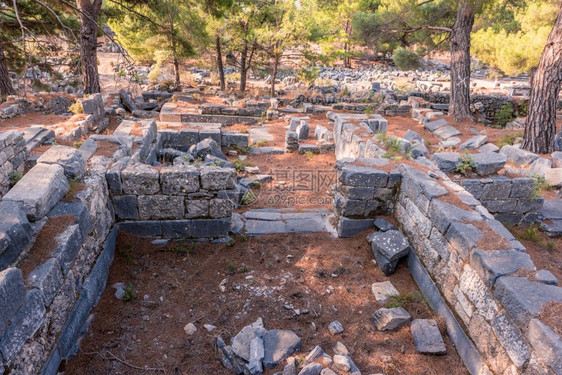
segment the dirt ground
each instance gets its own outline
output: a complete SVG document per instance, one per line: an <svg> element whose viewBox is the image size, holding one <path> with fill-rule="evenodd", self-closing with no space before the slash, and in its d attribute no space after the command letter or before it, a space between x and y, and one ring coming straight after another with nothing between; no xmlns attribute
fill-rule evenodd
<svg viewBox="0 0 562 375"><path fill-rule="evenodd" d="M372 282L391 280L402 296L396 303L405 307L414 318L433 318L433 314L421 295L405 264L401 264L395 274L387 278L375 266L364 234L348 239L335 239L326 234L264 236L246 239L237 238L233 246L173 242L164 247L153 246L148 239L141 239L121 234L118 239L116 256L111 269L107 287L98 306L94 310L94 318L77 354L65 365L65 374L130 374L161 372L167 374L230 374L222 365L215 344L216 336L221 335L227 342L246 325L262 316L266 329L291 329L303 339L301 358L318 344L330 355L337 341L341 341L349 348L352 358L363 373L406 374L467 374L466 370L448 337L444 336L448 353L443 356L424 356L415 351L409 325L394 332L378 332L370 322L372 313L380 307L370 292ZM112 285L121 281L135 290L136 296L130 303L116 300ZM337 318L346 329L341 336L330 336L327 325ZM182 328L191 322L197 326L197 332L190 337ZM211 332L206 331L202 324L212 324L217 328ZM225 293L218 287L224 279ZM301 315L296 315L293 309L301 309ZM277 368L266 372L272 374L281 369ZM153 371L139 370L149 366Z"/></svg>

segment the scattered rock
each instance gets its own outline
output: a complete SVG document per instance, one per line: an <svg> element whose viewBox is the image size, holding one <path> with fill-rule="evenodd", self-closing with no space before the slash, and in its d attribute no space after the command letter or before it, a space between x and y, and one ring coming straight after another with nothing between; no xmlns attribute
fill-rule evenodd
<svg viewBox="0 0 562 375"><path fill-rule="evenodd" d="M330 334L335 335L342 334L344 330L344 329L343 325L337 320L332 322L331 322L328 327Z"/></svg>
<svg viewBox="0 0 562 375"><path fill-rule="evenodd" d="M411 320L411 316L409 314L404 308L400 307L394 308L383 308L376 311L375 312L372 317L372 322L378 330L383 331L390 331L395 330L407 323Z"/></svg>
<svg viewBox="0 0 562 375"><path fill-rule="evenodd" d="M305 365L298 374L299 375L320 375L323 369L322 365L318 363L312 363Z"/></svg>
<svg viewBox="0 0 562 375"><path fill-rule="evenodd" d="M188 323L184 328L185 333L188 335L193 335L197 330L196 326L192 323Z"/></svg>
<svg viewBox="0 0 562 375"><path fill-rule="evenodd" d="M343 355L334 355L332 368L336 370L345 372L349 372L351 368L351 365L348 357Z"/></svg>
<svg viewBox="0 0 562 375"><path fill-rule="evenodd" d="M384 305L389 302L390 298L393 296L398 296L399 293L389 280L384 282L377 282L372 284L371 290L376 300L379 304Z"/></svg>
<svg viewBox="0 0 562 375"><path fill-rule="evenodd" d="M446 354L446 348L437 324L435 320L427 319L415 319L411 325L411 329L416 349L419 353L426 354Z"/></svg>
<svg viewBox="0 0 562 375"><path fill-rule="evenodd" d="M288 357L301 348L302 342L300 338L292 331L288 330L269 330L264 334L263 338L265 354L263 361L264 368L272 368L278 365L283 360Z"/></svg>

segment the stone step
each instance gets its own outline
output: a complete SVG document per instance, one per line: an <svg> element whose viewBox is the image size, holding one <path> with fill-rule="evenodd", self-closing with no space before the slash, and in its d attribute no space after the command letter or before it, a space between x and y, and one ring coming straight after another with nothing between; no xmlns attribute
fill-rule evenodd
<svg viewBox="0 0 562 375"><path fill-rule="evenodd" d="M246 234L252 236L267 234L302 233L327 232L333 233L334 229L330 227L328 223L332 213L328 210L323 209L317 210L307 210L307 212L298 212L281 209L264 209L260 210L254 210L246 212L242 215L245 220Z"/></svg>

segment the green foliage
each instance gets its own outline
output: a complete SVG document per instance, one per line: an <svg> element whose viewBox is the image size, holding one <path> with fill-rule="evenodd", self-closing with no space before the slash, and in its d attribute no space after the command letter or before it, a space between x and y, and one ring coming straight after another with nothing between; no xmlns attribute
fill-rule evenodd
<svg viewBox="0 0 562 375"><path fill-rule="evenodd" d="M226 244L228 247L232 247L236 244L235 243L234 239L230 239Z"/></svg>
<svg viewBox="0 0 562 375"><path fill-rule="evenodd" d="M250 190L243 195L243 196L241 200L241 204L244 205L249 205L255 202L257 199L256 195Z"/></svg>
<svg viewBox="0 0 562 375"><path fill-rule="evenodd" d="M234 164L234 168L235 168L237 172L242 172L244 171L246 166L248 166L248 162L245 160L240 159L236 159L233 164Z"/></svg>
<svg viewBox="0 0 562 375"><path fill-rule="evenodd" d="M9 180L10 182L10 187L12 187L16 185L18 181L20 181L23 176L22 172L16 171L12 173L11 172Z"/></svg>
<svg viewBox="0 0 562 375"><path fill-rule="evenodd" d="M306 83L307 84L313 84L315 80L319 77L320 71L320 69L316 67L309 67L311 68L306 68L302 69L297 72L297 78L301 81Z"/></svg>
<svg viewBox="0 0 562 375"><path fill-rule="evenodd" d="M541 241L541 237L539 232L539 228L535 224L531 224L523 233L520 237L521 239L530 241L534 243L538 243Z"/></svg>
<svg viewBox="0 0 562 375"><path fill-rule="evenodd" d="M460 157L455 169L456 172L459 172L466 176L468 176L473 170L477 166L473 159L471 155L467 153L465 153Z"/></svg>
<svg viewBox="0 0 562 375"><path fill-rule="evenodd" d="M420 59L418 55L414 52L401 47L398 47L394 52L393 56L393 60L395 64L399 69L404 70L413 70L417 69L420 65Z"/></svg>
<svg viewBox="0 0 562 375"><path fill-rule="evenodd" d="M387 308L395 308L400 307L405 308L409 304L414 303L425 302L423 295L418 291L414 291L416 292L412 292L404 294L400 294L397 296L391 296L389 302L384 306Z"/></svg>
<svg viewBox="0 0 562 375"><path fill-rule="evenodd" d="M84 142L82 141L77 141L73 142L73 147L78 149L79 148L83 145Z"/></svg>
<svg viewBox="0 0 562 375"><path fill-rule="evenodd" d="M132 284L130 282L124 289L125 292L123 296L123 301L126 302L130 302L136 299L137 295L137 294L134 289Z"/></svg>
<svg viewBox="0 0 562 375"><path fill-rule="evenodd" d="M498 113L495 118L495 123L502 128L505 128L506 124L512 121L516 118L514 110L513 105L511 102L507 102L501 107L499 112Z"/></svg>
<svg viewBox="0 0 562 375"><path fill-rule="evenodd" d="M83 109L81 104L79 101L75 101L72 105L69 106L68 111L75 114L81 114L83 113Z"/></svg>
<svg viewBox="0 0 562 375"><path fill-rule="evenodd" d="M549 191L555 188L553 187L547 183L544 177L536 176L532 176L533 182L533 189L528 198L532 200L540 196L541 192L545 191Z"/></svg>
<svg viewBox="0 0 562 375"><path fill-rule="evenodd" d="M390 137L383 133L377 133L376 136L377 140L379 140L386 152L382 157L390 159L396 159L402 152L402 146L400 140L394 137L390 136Z"/></svg>
<svg viewBox="0 0 562 375"><path fill-rule="evenodd" d="M500 139L498 143L498 147L502 148L503 146L508 145L513 145L515 139L522 136L522 133L518 132L516 133L511 133L503 135Z"/></svg>
<svg viewBox="0 0 562 375"><path fill-rule="evenodd" d="M308 160L312 160L316 154L311 151L307 151L306 153L305 151L305 155Z"/></svg>

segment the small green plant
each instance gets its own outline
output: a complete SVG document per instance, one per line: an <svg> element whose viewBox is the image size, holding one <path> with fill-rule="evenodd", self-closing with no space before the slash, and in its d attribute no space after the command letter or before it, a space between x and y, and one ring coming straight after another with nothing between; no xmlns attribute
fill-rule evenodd
<svg viewBox="0 0 562 375"><path fill-rule="evenodd" d="M524 232L520 237L521 239L530 241L536 243L540 242L541 238L538 226L534 224L531 224Z"/></svg>
<svg viewBox="0 0 562 375"><path fill-rule="evenodd" d="M132 244L128 243L126 243L118 249L118 253L120 257L122 257L124 261L128 264L132 264L133 262L132 250L133 248Z"/></svg>
<svg viewBox="0 0 562 375"><path fill-rule="evenodd" d="M365 107L364 112L366 115L370 115L374 113L374 109L372 105L369 105Z"/></svg>
<svg viewBox="0 0 562 375"><path fill-rule="evenodd" d="M253 143L252 146L253 147L263 147L267 145L268 143L268 141L266 140L260 140L258 141Z"/></svg>
<svg viewBox="0 0 562 375"><path fill-rule="evenodd" d="M69 106L68 111L75 114L81 114L83 113L83 109L81 104L78 100L71 105Z"/></svg>
<svg viewBox="0 0 562 375"><path fill-rule="evenodd" d="M553 187L547 183L544 177L536 176L532 176L533 182L533 189L528 198L532 200L533 200L541 195L539 194L543 191L549 191L553 189L555 187Z"/></svg>
<svg viewBox="0 0 562 375"><path fill-rule="evenodd" d="M248 166L248 162L244 160L238 159L236 159L233 164L234 164L234 168L235 168L237 172L242 172L244 171L246 166Z"/></svg>
<svg viewBox="0 0 562 375"><path fill-rule="evenodd" d="M255 202L257 198L256 197L254 193L250 190L243 195L243 196L241 201L242 205L249 205Z"/></svg>
<svg viewBox="0 0 562 375"><path fill-rule="evenodd" d="M302 69L297 72L297 78L301 81L306 83L307 84L313 84L315 80L319 77L320 72L319 68L315 67L312 67L308 68Z"/></svg>
<svg viewBox="0 0 562 375"><path fill-rule="evenodd" d="M233 261L229 261L228 266L227 264L228 271L233 274L236 269L236 265Z"/></svg>
<svg viewBox="0 0 562 375"><path fill-rule="evenodd" d="M502 128L505 128L506 124L514 120L516 118L512 102L508 102L503 105L498 113L495 118L495 124Z"/></svg>
<svg viewBox="0 0 562 375"><path fill-rule="evenodd" d="M125 302L129 302L135 300L137 296L132 284L130 282L124 289L123 301Z"/></svg>
<svg viewBox="0 0 562 375"><path fill-rule="evenodd" d="M84 142L82 141L76 141L73 143L73 147L78 149L79 148L82 146Z"/></svg>
<svg viewBox="0 0 562 375"><path fill-rule="evenodd" d="M240 236L240 238L242 242L246 242L247 240L248 239L246 234L244 233L243 232Z"/></svg>
<svg viewBox="0 0 562 375"><path fill-rule="evenodd" d="M414 52L401 47L398 47L394 52L392 59L395 64L399 69L404 70L415 70L421 65L419 56Z"/></svg>
<svg viewBox="0 0 562 375"><path fill-rule="evenodd" d="M12 187L14 186L22 179L23 175L21 172L17 171L14 171L10 176L10 187Z"/></svg>
<svg viewBox="0 0 562 375"><path fill-rule="evenodd" d="M472 157L470 154L465 154L460 157L460 158L456 166L455 171L461 173L465 176L469 176L467 175L472 172L476 167L477 166Z"/></svg>
<svg viewBox="0 0 562 375"><path fill-rule="evenodd" d="M550 241L548 241L547 244L547 250L550 252L554 251L556 246L554 242Z"/></svg>
<svg viewBox="0 0 562 375"><path fill-rule="evenodd" d="M521 101L517 106L517 116L520 117L526 117L528 113L528 101Z"/></svg>
<svg viewBox="0 0 562 375"><path fill-rule="evenodd" d="M308 160L314 159L312 158L316 155L311 151L306 151L304 154Z"/></svg>
<svg viewBox="0 0 562 375"><path fill-rule="evenodd" d="M385 306L387 308L394 308L401 307L403 308L407 306L407 304L412 303L420 302L424 301L423 295L418 291L412 292L404 294L400 294L396 296L392 296L389 301Z"/></svg>
<svg viewBox="0 0 562 375"><path fill-rule="evenodd" d="M515 139L522 136L522 133L518 132L516 133L506 134L501 137L497 146L501 148L506 145L513 145Z"/></svg>
<svg viewBox="0 0 562 375"><path fill-rule="evenodd" d="M246 265L242 265L244 266L240 267L238 271L241 273L245 273L249 272L249 267Z"/></svg>
<svg viewBox="0 0 562 375"><path fill-rule="evenodd" d="M396 159L402 152L402 145L399 139L394 137L390 137L385 134L381 133L377 133L376 138L379 140L386 152L382 157L390 159Z"/></svg>
<svg viewBox="0 0 562 375"><path fill-rule="evenodd" d="M260 189L261 187L261 183L258 181L254 181L251 185L252 188L256 189Z"/></svg>
<svg viewBox="0 0 562 375"><path fill-rule="evenodd" d="M232 247L236 244L235 243L234 239L230 239L226 244L228 247Z"/></svg>

